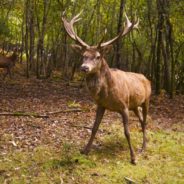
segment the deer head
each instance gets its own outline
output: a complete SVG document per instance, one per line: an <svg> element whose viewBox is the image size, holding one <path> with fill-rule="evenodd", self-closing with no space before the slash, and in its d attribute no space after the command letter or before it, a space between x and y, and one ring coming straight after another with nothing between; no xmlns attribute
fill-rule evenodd
<svg viewBox="0 0 184 184"><path fill-rule="evenodd" d="M126 19L126 23L124 28L117 36L110 40L106 42L103 42L104 38L103 36L102 40L95 46L90 46L86 43L79 37L78 36L74 29L74 24L80 20L82 18L79 18L81 13L79 13L79 14L75 16L68 22L65 17L62 17L62 22L63 20L64 27L67 33L72 39L76 41L77 44L76 45L72 45L73 48L82 54L83 58L83 63L81 66L81 70L84 72L89 73L93 73L97 71L98 71L101 66L102 62L102 57L103 59L104 54L108 52L109 48L111 48L112 44L116 42L119 38L123 37L129 33L131 31L136 28L138 28L139 20L139 19L132 23L128 18L129 17L125 14Z"/></svg>
<svg viewBox="0 0 184 184"><path fill-rule="evenodd" d="M12 55L9 57L11 60L13 65L15 65L16 62L18 58L17 50L14 50Z"/></svg>

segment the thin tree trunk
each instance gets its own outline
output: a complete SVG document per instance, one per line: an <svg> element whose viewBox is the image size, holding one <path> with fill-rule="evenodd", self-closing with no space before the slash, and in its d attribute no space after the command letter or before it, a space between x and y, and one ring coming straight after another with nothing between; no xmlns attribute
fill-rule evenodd
<svg viewBox="0 0 184 184"><path fill-rule="evenodd" d="M157 30L158 34L157 47L156 53L157 57L156 62L156 71L155 75L156 85L156 93L157 95L160 94L161 86L161 45L163 34L162 36L163 28L164 20L163 13L161 7L161 0L157 0L158 16L158 21Z"/></svg>
<svg viewBox="0 0 184 184"><path fill-rule="evenodd" d="M26 27L25 41L25 45L26 59L26 77L29 78L29 62L30 64L29 59L29 12L30 0L27 0L25 4L25 17L26 21L25 19Z"/></svg>
<svg viewBox="0 0 184 184"><path fill-rule="evenodd" d="M22 65L23 58L23 54L25 42L25 36L24 38L25 31L24 33L25 19L25 8L24 11L22 19L23 21L22 20L21 31L21 37L22 35L21 40L22 38L21 45L21 49L20 62Z"/></svg>
<svg viewBox="0 0 184 184"><path fill-rule="evenodd" d="M30 35L29 55L30 69L35 69L35 67L33 62L34 52L34 46L35 40L34 36L35 38L34 29L34 3L35 2L31 1L30 6L30 23L29 27Z"/></svg>
<svg viewBox="0 0 184 184"><path fill-rule="evenodd" d="M170 72L169 59L168 52L166 48L166 44L164 44L164 41L162 37L161 46L162 52L164 63L164 87L167 92L171 91L170 90Z"/></svg>
<svg viewBox="0 0 184 184"><path fill-rule="evenodd" d="M117 30L118 35L121 31L122 27L122 22L123 12L125 4L125 0L121 0L120 2L119 15ZM116 60L116 67L119 68L120 68L121 64L121 39L117 41L116 48L116 58L115 56Z"/></svg>
<svg viewBox="0 0 184 184"><path fill-rule="evenodd" d="M170 98L173 98L174 97L175 87L175 62L173 48L173 27L170 21L169 16L168 14L166 22L167 29L167 33L168 47L171 49L167 49L171 52L169 52L170 54L171 67L170 82L170 88L169 95L170 93ZM169 8L169 1L168 0L167 4Z"/></svg>

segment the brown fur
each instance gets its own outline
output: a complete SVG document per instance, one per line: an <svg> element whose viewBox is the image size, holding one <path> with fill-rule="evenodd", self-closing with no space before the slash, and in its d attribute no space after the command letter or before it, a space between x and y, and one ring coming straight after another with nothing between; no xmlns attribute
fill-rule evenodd
<svg viewBox="0 0 184 184"><path fill-rule="evenodd" d="M10 56L9 57L3 56L1 54L0 59L0 68L3 68L7 70L7 71L4 76L5 79L6 77L9 73L10 79L11 77L11 70L15 65L16 60L17 58L17 54L15 52Z"/></svg>
<svg viewBox="0 0 184 184"><path fill-rule="evenodd" d="M141 124L143 135L143 141L142 150L144 150L146 146L146 120L151 92L151 87L150 83L143 75L129 72L124 72L120 70L114 69L110 69L107 64L103 56L109 49L113 43L115 43L120 37L124 37L126 35L131 31L138 28L139 23L139 19L131 23L126 14L125 13L126 21L125 28L115 37L108 41L103 43L103 38L97 46L90 46L77 36L74 30L74 24L80 20L80 13L72 18L72 20L68 22L63 16L62 18L65 29L69 36L79 44L71 46L83 55L83 63L81 66L81 70L87 73L86 81L89 91L97 104L96 118L93 127L91 136L87 145L82 151L82 153L87 154L90 150L91 146L96 134L106 109L118 112L122 115L123 120L124 132L127 139L130 151L131 163L136 164L135 154L133 148L131 144L130 136L128 124L129 120L129 110L133 110L138 117ZM142 115L139 109L140 106L142 109Z"/></svg>
<svg viewBox="0 0 184 184"><path fill-rule="evenodd" d="M145 132L147 111L148 113L149 100L151 93L151 87L150 82L144 75L130 72L126 72L116 69L110 69L108 65L103 57L97 62L95 63L95 52L87 51L82 55L86 57L83 60L83 64L88 64L89 66L90 60L92 65L96 64L95 65L93 71L88 73L87 72L86 83L90 93L97 105L97 112L96 119L90 139L87 145L81 152L87 154L89 151L94 138L102 118L104 113L106 109L120 113L122 115L125 131L125 135L127 138L129 144L131 157L131 161L134 165L136 162L135 155L130 140L130 136L128 128L128 110L133 110L138 117L141 123L143 134L143 144L142 149L144 150L146 146L146 137ZM142 107L142 115L137 107Z"/></svg>
<svg viewBox="0 0 184 184"><path fill-rule="evenodd" d="M149 99L151 92L150 82L141 74L134 73L130 72L126 72L116 69L117 70L111 69L109 68L104 59L103 61L104 63L100 71L97 72L93 74L87 76L87 80L86 80L89 91L97 104L102 106L109 110L114 111L121 112L124 108L128 108L129 110L133 110L139 106L140 106L148 99Z"/></svg>

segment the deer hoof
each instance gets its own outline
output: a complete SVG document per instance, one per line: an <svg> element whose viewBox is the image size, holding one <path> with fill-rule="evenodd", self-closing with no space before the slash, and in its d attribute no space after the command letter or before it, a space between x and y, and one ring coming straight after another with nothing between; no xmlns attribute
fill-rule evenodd
<svg viewBox="0 0 184 184"><path fill-rule="evenodd" d="M145 147L141 148L138 150L139 155L140 154L143 154L145 151Z"/></svg>
<svg viewBox="0 0 184 184"><path fill-rule="evenodd" d="M144 149L140 148L142 149L138 149L138 154L142 154L144 151Z"/></svg>
<svg viewBox="0 0 184 184"><path fill-rule="evenodd" d="M132 159L131 162L131 164L136 165L137 165L137 160L136 159Z"/></svg>
<svg viewBox="0 0 184 184"><path fill-rule="evenodd" d="M89 151L85 149L83 149L79 151L81 152L79 153L86 155L88 155Z"/></svg>

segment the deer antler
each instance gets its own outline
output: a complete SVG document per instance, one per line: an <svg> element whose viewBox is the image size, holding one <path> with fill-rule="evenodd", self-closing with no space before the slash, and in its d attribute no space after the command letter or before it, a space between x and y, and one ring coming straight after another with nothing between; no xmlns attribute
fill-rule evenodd
<svg viewBox="0 0 184 184"><path fill-rule="evenodd" d="M97 48L100 48L102 43L104 40L105 36L107 32L107 29L105 29L104 33L101 40L100 41L97 46Z"/></svg>
<svg viewBox="0 0 184 184"><path fill-rule="evenodd" d="M81 38L79 38L74 30L74 26L73 28L74 23L78 22L81 18L78 17L80 16L82 12L80 12L80 13L73 17L71 21L69 22L64 18L66 17L62 17L62 20L66 31L70 37L74 40L80 45L83 47L87 48L91 47L89 45L84 42Z"/></svg>
<svg viewBox="0 0 184 184"><path fill-rule="evenodd" d="M123 37L127 34L132 30L134 29L138 29L139 22L139 18L133 23L132 24L128 18L127 14L125 13L126 20L126 24L124 30L123 30L114 38L106 42L100 44L100 47L104 47L108 45L110 45L117 41L120 37Z"/></svg>
<svg viewBox="0 0 184 184"><path fill-rule="evenodd" d="M80 13L73 17L71 21L69 23L65 18L63 14L62 20L66 31L70 37L74 40L80 45L83 47L88 48L90 48L91 47L80 38L77 35L74 29L73 25L81 19L82 18L79 18L82 12L80 12ZM106 42L102 43L104 39L104 36L103 36L101 41L100 42L96 47L98 48L102 47L101 48L112 44L117 41L120 37L124 37L126 35L132 30L134 29L138 29L139 21L139 19L132 23L128 18L128 17L125 12L126 21L125 28L114 38Z"/></svg>

